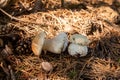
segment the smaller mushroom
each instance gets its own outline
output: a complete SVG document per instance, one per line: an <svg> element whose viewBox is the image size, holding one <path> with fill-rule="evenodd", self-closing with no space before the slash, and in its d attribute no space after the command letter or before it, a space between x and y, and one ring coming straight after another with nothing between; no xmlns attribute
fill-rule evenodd
<svg viewBox="0 0 120 80"><path fill-rule="evenodd" d="M81 45L86 46L90 43L90 39L89 41L88 38L86 36L79 34L75 34L70 37L70 42L73 43Z"/></svg>
<svg viewBox="0 0 120 80"><path fill-rule="evenodd" d="M68 48L68 52L71 56L75 56L80 55L80 57L83 57L87 55L88 51L88 50L87 46L78 45L78 44L71 43Z"/></svg>
<svg viewBox="0 0 120 80"><path fill-rule="evenodd" d="M42 49L45 39L46 33L44 32L39 33L36 37L35 35L35 37L32 41L31 47L34 54L38 56L41 54Z"/></svg>
<svg viewBox="0 0 120 80"><path fill-rule="evenodd" d="M65 51L68 44L68 38L66 33L64 32L59 33L56 37L55 37L51 39L46 39L44 43L43 48L44 51L48 51L53 53L60 54L60 53Z"/></svg>
<svg viewBox="0 0 120 80"><path fill-rule="evenodd" d="M48 62L42 62L41 65L42 69L46 71L47 72L52 71L53 67L52 64L51 64Z"/></svg>

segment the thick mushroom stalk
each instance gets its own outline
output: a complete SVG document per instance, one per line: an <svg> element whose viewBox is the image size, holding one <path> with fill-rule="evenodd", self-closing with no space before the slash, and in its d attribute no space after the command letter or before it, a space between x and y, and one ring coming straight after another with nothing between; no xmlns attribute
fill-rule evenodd
<svg viewBox="0 0 120 80"><path fill-rule="evenodd" d="M44 51L48 51L53 53L60 54L62 52L64 52L68 44L68 38L66 33L64 32L60 32L62 33L58 33L60 34L58 35L52 39L46 39L44 43L43 48Z"/></svg>
<svg viewBox="0 0 120 80"><path fill-rule="evenodd" d="M44 32L39 33L36 37L35 35L35 37L32 41L31 47L34 54L38 56L41 54L42 49L45 39L46 33Z"/></svg>

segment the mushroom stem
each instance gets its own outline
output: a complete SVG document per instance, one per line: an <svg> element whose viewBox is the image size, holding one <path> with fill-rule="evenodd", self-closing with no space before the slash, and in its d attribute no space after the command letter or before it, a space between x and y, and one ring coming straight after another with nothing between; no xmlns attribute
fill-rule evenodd
<svg viewBox="0 0 120 80"><path fill-rule="evenodd" d="M63 32L61 32L61 33L52 39L46 39L44 43L43 48L44 51L48 51L54 53L59 54L64 51L65 51L66 48L68 44L68 41L67 34Z"/></svg>

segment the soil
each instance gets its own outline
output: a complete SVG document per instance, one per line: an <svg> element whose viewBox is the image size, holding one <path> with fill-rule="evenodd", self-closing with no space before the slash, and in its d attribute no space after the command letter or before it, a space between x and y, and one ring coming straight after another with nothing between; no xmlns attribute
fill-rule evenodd
<svg viewBox="0 0 120 80"><path fill-rule="evenodd" d="M65 0L64 4L61 8L61 4L60 0L42 0L42 3L36 0L20 0L22 1L16 0L19 1L13 4L12 4L1 10L0 15L0 80L119 80L120 78L120 1L118 0L82 0L76 0L72 1L68 0ZM87 36L90 41L91 41L88 47L89 48L88 55L84 57L74 57L69 55L67 50L64 52L60 54L56 54L48 52L46 53L42 52L40 56L39 57L34 55L31 49L31 42L34 37L39 33L42 31L45 31L47 35L47 38L51 38L55 36L60 32L65 32L66 30L66 26L68 29L72 27L72 30L68 31L67 34L69 36L76 33L81 34ZM41 67L41 62L46 61L52 64L53 68L53 70L49 72L44 71Z"/></svg>

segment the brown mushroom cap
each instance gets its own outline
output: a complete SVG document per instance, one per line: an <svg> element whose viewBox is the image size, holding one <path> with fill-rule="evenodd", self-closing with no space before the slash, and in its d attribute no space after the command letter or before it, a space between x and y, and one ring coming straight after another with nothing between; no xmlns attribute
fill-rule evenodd
<svg viewBox="0 0 120 80"><path fill-rule="evenodd" d="M38 56L41 54L42 48L45 40L45 36L46 36L45 32L42 32L40 33L36 36L35 37L32 41L31 47L34 54Z"/></svg>

